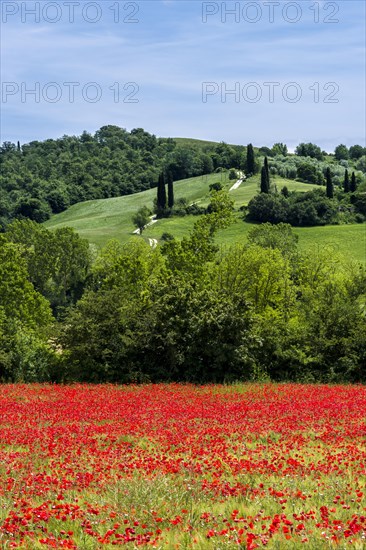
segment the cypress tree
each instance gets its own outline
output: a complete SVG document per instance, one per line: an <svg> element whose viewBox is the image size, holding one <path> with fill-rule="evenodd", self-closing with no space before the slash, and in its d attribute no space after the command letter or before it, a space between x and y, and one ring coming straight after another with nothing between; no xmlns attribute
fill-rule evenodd
<svg viewBox="0 0 366 550"><path fill-rule="evenodd" d="M248 174L254 174L255 172L255 158L253 146L252 144L248 144L247 149L246 169Z"/></svg>
<svg viewBox="0 0 366 550"><path fill-rule="evenodd" d="M356 190L357 186L355 172L352 172L350 188L350 190L353 194Z"/></svg>
<svg viewBox="0 0 366 550"><path fill-rule="evenodd" d="M334 189L329 166L326 171L326 196L331 199L334 195Z"/></svg>
<svg viewBox="0 0 366 550"><path fill-rule="evenodd" d="M344 191L345 193L349 193L350 189L349 178L348 170L346 168L345 174L343 188L344 186Z"/></svg>
<svg viewBox="0 0 366 550"><path fill-rule="evenodd" d="M261 193L269 193L269 185L267 172L265 166L263 166L261 170L261 180L260 187Z"/></svg>
<svg viewBox="0 0 366 550"><path fill-rule="evenodd" d="M169 172L167 177L168 181L168 206L169 208L173 208L174 204L174 197L173 178L171 172Z"/></svg>
<svg viewBox="0 0 366 550"><path fill-rule="evenodd" d="M270 175L268 161L267 155L264 160L264 165L266 172L267 183L268 189L268 193L270 189Z"/></svg>
<svg viewBox="0 0 366 550"><path fill-rule="evenodd" d="M157 206L158 210L164 210L166 206L166 193L164 175L162 172L159 176L158 182L157 193Z"/></svg>

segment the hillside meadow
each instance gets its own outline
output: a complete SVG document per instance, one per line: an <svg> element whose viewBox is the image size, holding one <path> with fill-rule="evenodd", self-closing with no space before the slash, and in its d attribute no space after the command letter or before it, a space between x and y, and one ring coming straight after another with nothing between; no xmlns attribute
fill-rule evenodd
<svg viewBox="0 0 366 550"><path fill-rule="evenodd" d="M84 238L88 239L91 244L100 249L111 239L116 239L122 243L132 239L134 228L131 217L142 205L152 208L157 189L151 189L143 192L121 197L83 202L74 205L64 212L54 216L45 224L49 229L67 226L73 227ZM348 225L338 225L294 228L294 232L299 236L299 248L304 250L310 247L329 248L346 255L351 259L366 263L366 224L350 224ZM259 176L257 175L243 182L239 188L229 192L237 210L236 222L218 233L217 240L218 244L230 244L236 242L245 242L247 235L253 224L244 222L239 208L247 203L258 192ZM177 181L174 185L175 199L186 198L189 203L195 202L200 206L206 206L209 202L209 186L219 181L228 191L234 182L228 179L227 172ZM198 217L192 216L162 219L145 230L142 237L148 242L151 238L159 241L165 231L179 238L188 235ZM279 190L286 185L290 191L307 191L318 186L303 183L276 176L274 182Z"/></svg>

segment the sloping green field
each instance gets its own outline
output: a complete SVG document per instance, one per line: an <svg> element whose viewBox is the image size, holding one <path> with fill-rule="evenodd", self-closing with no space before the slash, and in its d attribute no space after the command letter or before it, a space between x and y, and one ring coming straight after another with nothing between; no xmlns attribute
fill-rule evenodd
<svg viewBox="0 0 366 550"><path fill-rule="evenodd" d="M71 226L80 233L80 235L99 247L103 246L108 240L115 238L122 242L128 241L135 229L131 220L133 214L142 206L153 207L153 201L156 196L156 189L153 189L131 195L107 199L87 201L73 205L67 210L51 218L45 225L49 228L54 228L66 226ZM188 179L175 183L175 199L184 197L190 202L209 202L209 184L219 181L226 185L227 174L223 173Z"/></svg>
<svg viewBox="0 0 366 550"><path fill-rule="evenodd" d="M143 206L152 207L156 192L155 188L137 194L101 200L96 200L75 204L63 213L53 216L45 225L49 228L71 226L98 248L104 246L108 240L115 239L126 243L133 235L134 227L131 220L133 213ZM366 263L366 224L302 228L293 229L300 236L299 245L302 249L312 247L319 248L329 246L353 259ZM174 186L176 199L184 197L190 202L196 202L204 207L209 201L209 185L220 181L228 190L234 182L228 180L226 172L188 179L175 182ZM160 220L145 230L142 238L159 240L164 232L172 233L176 238L181 238L189 232L197 218L193 216L186 216ZM226 244L234 242L244 242L252 225L242 221L241 215L238 211L237 222L219 233L217 239L219 243ZM239 188L230 192L237 208L247 203L258 191L259 175L243 182ZM279 190L285 185L291 190L306 191L315 186L277 177L274 182Z"/></svg>

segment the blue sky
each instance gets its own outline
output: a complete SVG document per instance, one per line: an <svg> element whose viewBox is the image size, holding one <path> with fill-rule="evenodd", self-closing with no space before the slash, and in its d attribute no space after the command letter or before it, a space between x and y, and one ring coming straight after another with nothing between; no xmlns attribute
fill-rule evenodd
<svg viewBox="0 0 366 550"><path fill-rule="evenodd" d="M56 138L66 134L79 135L84 130L94 133L101 125L114 124L129 129L141 127L159 136L190 137L241 144L270 145L277 141L286 142L291 150L300 142L312 141L331 152L337 144L364 144L365 138L365 1L342 0L337 2L300 0L296 2L264 0L234 2L187 0L147 0L57 1L19 2L1 0L1 75L2 85L1 108L1 140L28 142L37 139Z"/></svg>

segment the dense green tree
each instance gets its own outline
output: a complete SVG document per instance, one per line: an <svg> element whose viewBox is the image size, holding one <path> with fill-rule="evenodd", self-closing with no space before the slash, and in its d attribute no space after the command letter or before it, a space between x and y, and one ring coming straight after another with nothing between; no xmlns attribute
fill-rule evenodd
<svg viewBox="0 0 366 550"><path fill-rule="evenodd" d="M355 172L352 172L350 187L350 191L353 193L355 192L357 188L357 184L356 179Z"/></svg>
<svg viewBox="0 0 366 550"><path fill-rule="evenodd" d="M366 155L364 155L358 159L356 166L357 170L362 171L360 172L366 173Z"/></svg>
<svg viewBox="0 0 366 550"><path fill-rule="evenodd" d="M51 303L55 309L59 308L63 308L74 303L81 297L85 283L89 274L92 256L88 241L82 238L71 228L67 227L59 228L54 231L55 239L55 272L53 278L51 299Z"/></svg>
<svg viewBox="0 0 366 550"><path fill-rule="evenodd" d="M296 147L295 152L295 154L299 156L309 157L319 159L317 160L322 160L323 158L323 154L320 147L312 143L301 143Z"/></svg>
<svg viewBox="0 0 366 550"><path fill-rule="evenodd" d="M15 217L22 218L28 218L37 222L40 223L44 222L50 218L51 213L51 209L45 200L34 198L26 197L28 198L22 198L18 204L15 209Z"/></svg>
<svg viewBox="0 0 366 550"><path fill-rule="evenodd" d="M264 194L262 193L251 200L248 205L248 220L261 223L268 222L276 224L281 222L288 223L295 226L308 226L325 225L337 221L338 209L337 205L326 197L323 190L319 189L305 193L299 193L293 192L287 199L282 195Z"/></svg>
<svg viewBox="0 0 366 550"><path fill-rule="evenodd" d="M141 208L132 216L132 221L133 223L139 231L140 235L142 233L149 221L150 212L148 208L145 206Z"/></svg>
<svg viewBox="0 0 366 550"><path fill-rule="evenodd" d="M270 184L270 172L269 168L268 159L266 156L264 159L264 167L266 171L266 176L268 187L269 192L271 187Z"/></svg>
<svg viewBox="0 0 366 550"><path fill-rule="evenodd" d="M326 192L328 199L332 199L334 196L334 189L333 185L332 176L330 172L330 168L328 166L326 173Z"/></svg>
<svg viewBox="0 0 366 550"><path fill-rule="evenodd" d="M326 196L331 199L332 199L334 195L334 188L331 174L329 166L326 171Z"/></svg>
<svg viewBox="0 0 366 550"><path fill-rule="evenodd" d="M47 302L34 288L29 279L25 259L21 256L22 251L19 245L7 241L4 236L0 236L0 379L4 381L41 381L49 378L49 371L52 361L52 353L47 344L52 317L50 308Z"/></svg>
<svg viewBox="0 0 366 550"><path fill-rule="evenodd" d="M297 240L289 226L282 224L276 226L266 225L253 228L249 235L249 244L218 249L212 239L216 231L228 223L232 216L231 204L228 195L221 192L212 195L212 211L197 222L190 236L181 241L173 240L154 250L140 238L124 245L112 241L96 261L88 290L68 315L61 340L64 349L63 380L124 382L163 381L219 382L270 377L274 380L357 381L366 379L363 366L366 323L362 308L366 274L357 267L343 264L332 248L300 254L296 246ZM281 198L273 195L264 195L266 200Z"/></svg>
<svg viewBox="0 0 366 550"><path fill-rule="evenodd" d="M350 186L348 170L346 168L345 173L343 185L344 192L347 193L350 191Z"/></svg>
<svg viewBox="0 0 366 550"><path fill-rule="evenodd" d="M271 148L264 146L259 148L259 154L264 156L271 157L275 156L275 154Z"/></svg>
<svg viewBox="0 0 366 550"><path fill-rule="evenodd" d="M141 381L139 365L135 365L131 354L138 344L140 326L144 317L153 306L154 288L158 276L163 267L162 260L159 249L154 250L141 239L136 239L123 246L118 241L111 241L98 258L93 268L89 289L68 316L64 328L61 341L68 351L65 360L65 377L71 379L122 382Z"/></svg>
<svg viewBox="0 0 366 550"><path fill-rule="evenodd" d="M98 199L127 194L148 189L156 185L159 174L170 161L171 169L178 172L182 165L185 171L181 177L193 176L213 171L213 145L206 153L198 145L190 148L189 156L175 157L176 141L169 139L157 138L141 129L136 129L129 132L116 126L104 126L93 135L84 132L81 136L65 136L57 140L36 141L23 145L21 155L14 144L5 144L0 150L0 193L8 206L2 217L6 219L21 218L29 218L42 223L52 212L57 213L62 211L71 204L90 199Z"/></svg>
<svg viewBox="0 0 366 550"><path fill-rule="evenodd" d="M336 160L347 160L349 157L349 153L348 149L345 145L341 144L336 147L334 152Z"/></svg>
<svg viewBox="0 0 366 550"><path fill-rule="evenodd" d="M288 149L286 144L282 143L275 143L272 148L272 151L274 155L278 155L287 156L288 153Z"/></svg>
<svg viewBox="0 0 366 550"><path fill-rule="evenodd" d="M173 178L171 173L168 173L167 177L168 195L168 206L170 209L174 207L174 185Z"/></svg>
<svg viewBox="0 0 366 550"><path fill-rule="evenodd" d="M263 166L261 170L260 190L262 194L263 193L269 193L269 176L265 166Z"/></svg>
<svg viewBox="0 0 366 550"><path fill-rule="evenodd" d="M318 167L310 162L303 162L297 166L297 175L300 180L306 182L318 184L323 184L323 176Z"/></svg>
<svg viewBox="0 0 366 550"><path fill-rule="evenodd" d="M51 231L30 220L17 220L8 226L5 236L8 240L21 245L20 250L26 262L29 280L42 295L47 298L56 312L59 308L63 308L73 303L81 296L90 268L92 257L88 242L80 237L73 229L65 227Z"/></svg>
<svg viewBox="0 0 366 550"><path fill-rule="evenodd" d="M163 173L162 172L159 176L158 182L157 193L157 206L158 212L163 211L166 207L167 199L166 195L165 178Z"/></svg>
<svg viewBox="0 0 366 550"><path fill-rule="evenodd" d="M272 223L287 222L287 210L288 208L286 199L281 195L277 196L272 194L262 193L251 199L248 205L248 217L249 221L253 221L261 223L268 222Z"/></svg>
<svg viewBox="0 0 366 550"><path fill-rule="evenodd" d="M349 148L349 157L352 159L358 159L362 157L362 156L366 154L366 148L359 145L354 145Z"/></svg>
<svg viewBox="0 0 366 550"><path fill-rule="evenodd" d="M246 167L246 173L249 175L255 174L257 171L257 167L255 157L254 149L252 144L251 143L247 146Z"/></svg>
<svg viewBox="0 0 366 550"><path fill-rule="evenodd" d="M19 244L22 256L26 261L29 280L42 295L49 298L49 285L55 273L56 263L56 251L55 234L39 224L28 219L22 220L15 220L8 226L5 236L11 242Z"/></svg>

